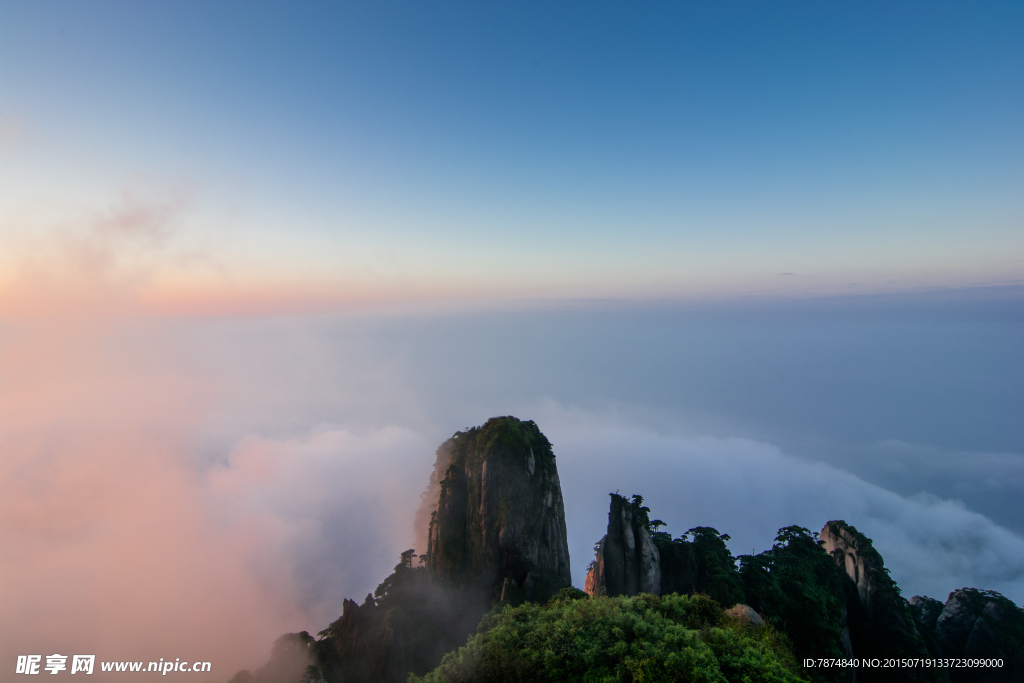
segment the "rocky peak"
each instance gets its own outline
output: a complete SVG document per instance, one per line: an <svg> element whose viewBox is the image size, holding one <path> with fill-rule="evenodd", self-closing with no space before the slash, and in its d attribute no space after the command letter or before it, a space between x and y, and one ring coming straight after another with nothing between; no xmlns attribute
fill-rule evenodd
<svg viewBox="0 0 1024 683"><path fill-rule="evenodd" d="M855 584L860 603L864 613L866 626L871 629L882 622L899 629L917 632L912 620L906 623L907 602L902 598L884 566L884 561L869 539L843 520L826 522L820 534L824 549L834 558L837 564Z"/></svg>
<svg viewBox="0 0 1024 683"><path fill-rule="evenodd" d="M942 657L942 650L938 640L936 629L937 621L944 607L942 602L928 597L915 595L908 600L912 616L918 631L921 635L930 654L934 657Z"/></svg>
<svg viewBox="0 0 1024 683"><path fill-rule="evenodd" d="M867 620L872 620L870 606L873 602L872 598L878 589L878 578L883 566L882 558L874 549L869 540L843 521L829 521L823 528L820 534L824 549L835 558L837 564L855 584L860 601L867 613Z"/></svg>
<svg viewBox="0 0 1024 683"><path fill-rule="evenodd" d="M993 591L964 588L951 592L935 623L935 632L944 657L960 658L1002 658L1005 665L999 670L995 669L972 671L970 676L957 670L952 677L954 681L1024 681L1024 611L1010 600Z"/></svg>
<svg viewBox="0 0 1024 683"><path fill-rule="evenodd" d="M944 607L943 602L928 597L915 595L908 600L914 615L915 622L921 628L935 629L939 617Z"/></svg>
<svg viewBox="0 0 1024 683"><path fill-rule="evenodd" d="M486 598L512 600L543 600L571 583L563 500L552 446L534 422L499 416L481 426L457 433L439 449L438 461L448 463L443 478L439 478L437 506L428 527L427 568L433 578L446 586L480 590Z"/></svg>
<svg viewBox="0 0 1024 683"><path fill-rule="evenodd" d="M631 596L640 593L660 594L662 578L660 555L647 527L650 522L641 506L642 498L634 497L634 503L617 494L610 494L611 502L609 511L607 533L596 547L596 556L586 579L585 590L591 595L605 593L610 596L626 595Z"/></svg>
<svg viewBox="0 0 1024 683"><path fill-rule="evenodd" d="M822 529L820 537L824 550L830 554L855 587L855 598L852 594L847 604L853 628L854 648L860 657L899 658L929 657L930 652L926 637L921 634L915 621L915 610L901 595L898 587L889 575L881 555L874 548L871 540L844 521L829 521Z"/></svg>

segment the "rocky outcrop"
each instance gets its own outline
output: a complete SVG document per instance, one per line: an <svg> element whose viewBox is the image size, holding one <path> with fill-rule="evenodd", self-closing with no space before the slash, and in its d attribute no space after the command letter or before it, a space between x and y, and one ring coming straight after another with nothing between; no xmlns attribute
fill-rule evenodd
<svg viewBox="0 0 1024 683"><path fill-rule="evenodd" d="M984 667L949 670L954 683L1006 683L1024 681L1024 610L996 592L966 588L951 592L935 623L935 632L944 658L1002 659L1003 667Z"/></svg>
<svg viewBox="0 0 1024 683"><path fill-rule="evenodd" d="M356 601L347 599L343 603L343 612L340 618L327 629L326 645L322 648L320 662L333 680L356 681L387 680L387 671L391 653L386 630L383 626L383 610L377 606L372 595L367 595L361 607Z"/></svg>
<svg viewBox="0 0 1024 683"><path fill-rule="evenodd" d="M588 572L585 578L585 582L584 591L589 595L593 596L606 594L605 580L604 547L606 537L603 537L595 547L595 557L588 568Z"/></svg>
<svg viewBox="0 0 1024 683"><path fill-rule="evenodd" d="M381 583L373 595L368 595L362 605L350 600L344 601L342 616L322 632L314 647L316 670L328 683L404 683L411 673L421 675L438 664L445 653L461 646L476 627L485 608L474 595L437 586L424 567L413 567L414 550L404 552L394 572Z"/></svg>
<svg viewBox="0 0 1024 683"><path fill-rule="evenodd" d="M755 626L763 626L765 622L759 614L750 606L743 604L738 604L725 611L725 614L742 622L750 623Z"/></svg>
<svg viewBox="0 0 1024 683"><path fill-rule="evenodd" d="M820 534L822 546L854 585L856 598L848 603L851 640L855 654L862 658L928 658L931 654L916 625L913 611L884 567L884 561L869 539L846 522L837 520L826 523ZM892 672L879 673L867 670L858 673L858 678L865 680L942 680L946 674L937 670Z"/></svg>
<svg viewBox="0 0 1024 683"><path fill-rule="evenodd" d="M603 593L609 596L631 596L640 593L661 594L661 584L662 576L659 552L652 539L647 526L647 520L638 515L638 506L617 494L612 494L606 535L597 546L595 561L592 565L585 584L587 592L592 595Z"/></svg>
<svg viewBox="0 0 1024 683"><path fill-rule="evenodd" d="M611 596L647 593L659 595L704 593L724 606L744 600L741 582L735 565L736 561L726 546L727 536L710 527L695 527L675 540L666 532L657 531L658 527L665 526L664 522L650 519L650 509L643 505L643 497L635 494L630 500L616 493L611 495L607 533L595 547L595 558L588 570L584 589L591 595L607 594Z"/></svg>
<svg viewBox="0 0 1024 683"><path fill-rule="evenodd" d="M853 582L865 615L866 625L870 627L890 616L900 622L900 627L904 627L902 614L886 614L898 592L894 594L880 554L875 551L870 541L851 526L842 521L830 521L823 527L820 536L825 551L834 557L837 564Z"/></svg>
<svg viewBox="0 0 1024 683"><path fill-rule="evenodd" d="M483 426L457 433L441 447L449 454L447 471L439 481L438 503L429 526L427 561L428 572L442 585L480 592L487 600L542 601L571 584L570 568L563 502L555 459L551 445L534 423L509 416L489 419Z"/></svg>
<svg viewBox="0 0 1024 683"><path fill-rule="evenodd" d="M947 659L1002 660L1003 667L955 667L948 670L950 680L954 683L1019 683L1024 680L1024 610L996 592L965 588L950 593L946 603L924 596L913 596L909 601L914 620L933 657Z"/></svg>
<svg viewBox="0 0 1024 683"><path fill-rule="evenodd" d="M923 596L914 595L908 601L915 624L931 656L937 658L942 657L942 650L938 640L936 629L937 621L944 607L943 602Z"/></svg>
<svg viewBox="0 0 1024 683"><path fill-rule="evenodd" d="M915 595L908 600L914 620L918 627L919 631L927 630L934 631L936 627L938 619L945 605L938 600L933 599L926 596L919 596Z"/></svg>

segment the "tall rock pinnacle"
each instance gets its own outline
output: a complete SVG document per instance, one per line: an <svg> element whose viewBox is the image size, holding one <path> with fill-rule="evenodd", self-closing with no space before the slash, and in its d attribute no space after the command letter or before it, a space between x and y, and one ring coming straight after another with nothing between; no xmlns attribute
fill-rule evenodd
<svg viewBox="0 0 1024 683"><path fill-rule="evenodd" d="M607 533L597 545L595 559L587 575L585 589L588 594L627 595L642 593L660 594L662 578L660 554L647 529L646 520L637 518L634 508L639 508L639 504L634 506L625 498L617 494L610 494L611 500Z"/></svg>
<svg viewBox="0 0 1024 683"><path fill-rule="evenodd" d="M541 601L571 583L563 500L552 446L533 421L521 421L513 417L495 417L481 426L457 433L439 448L438 463L448 463L444 472L437 477L440 487L437 506L429 524L427 568L434 579L453 587L478 589L489 599Z"/></svg>

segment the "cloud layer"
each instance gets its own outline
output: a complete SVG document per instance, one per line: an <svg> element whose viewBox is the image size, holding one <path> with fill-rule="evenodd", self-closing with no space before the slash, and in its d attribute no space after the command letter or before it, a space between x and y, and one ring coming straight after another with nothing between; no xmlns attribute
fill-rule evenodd
<svg viewBox="0 0 1024 683"><path fill-rule="evenodd" d="M829 519L844 518L872 538L906 594L923 593L939 598L964 584L999 590L1016 601L1024 600L1024 540L932 485L967 474L984 484L976 466L1012 472L1013 453L982 461L930 456L923 448L889 441L873 449L901 467L930 464L930 474L898 494L848 470L728 429L728 422L692 420L677 406L543 397L563 386L640 391L652 375L643 367L600 374L602 357L626 359L639 348L660 359L653 345L621 334L615 318L601 319L620 339L610 347L599 324L562 335L559 327L523 326L530 318L462 320L324 320L266 319L239 322L72 316L5 322L0 328L0 549L1 657L44 652L94 653L108 659L186 658L211 660L213 681L261 663L275 637L286 631L321 629L340 614L343 598L360 599L391 571L400 552L414 545L413 520L433 464L435 447L454 432L502 413L535 420L554 444L564 489L575 583L581 585L593 544L604 533L609 492L640 493L676 535L700 524L731 534L734 554L769 548L777 528L794 523L817 530ZM591 339L591 347L576 345L579 334Z"/></svg>
<svg viewBox="0 0 1024 683"><path fill-rule="evenodd" d="M1024 540L955 500L944 500L925 492L909 497L900 496L833 466L787 455L771 444L746 439L671 435L635 425L609 414L594 414L547 404L538 420L555 445L564 484L575 582L581 583L589 549L604 534L608 491L643 495L656 517L665 521L675 536L695 526L711 526L733 537L730 546L735 555L769 548L777 529L794 523L817 531L830 519L845 519L873 539L905 595L924 594L943 599L950 591L967 585L997 590L1018 602L1024 601Z"/></svg>
<svg viewBox="0 0 1024 683"><path fill-rule="evenodd" d="M412 519L432 464L432 447L421 435L400 426L360 431L313 427L304 438L272 439L241 435L217 465L204 464L199 435L231 391L223 376L205 376L185 356L168 329L156 324L96 326L51 322L5 328L0 365L0 398L2 459L0 463L0 594L3 661L24 653L95 653L102 659L184 658L214 662L210 680L223 680L240 667L260 664L274 638L286 631L321 628L339 615L343 597L361 597L389 572L400 552L413 544Z"/></svg>
<svg viewBox="0 0 1024 683"><path fill-rule="evenodd" d="M5 327L0 367L0 412L6 417L0 427L0 544L4 549L0 562L4 662L24 653L96 653L100 658L151 659L178 657L214 661L214 680L225 677L223 668L254 656L259 647L284 627L307 621L291 595L290 578L277 566L253 572L253 551L262 547L268 531L261 519L227 527L211 523L202 476L193 463L194 438L218 390L200 377L178 372L174 349L161 342L161 335L50 323L39 326Z"/></svg>
<svg viewBox="0 0 1024 683"><path fill-rule="evenodd" d="M430 454L434 448L420 435L406 428L391 426L361 434L341 428L315 432L307 438L280 441L247 436L231 455L229 464L209 471L207 493L219 522L229 528L260 523L272 531L257 550L262 563L288 572L299 608L312 619L309 628L327 624L341 614L344 597L360 599L383 579L397 562L399 553L415 544L413 519L433 463Z"/></svg>

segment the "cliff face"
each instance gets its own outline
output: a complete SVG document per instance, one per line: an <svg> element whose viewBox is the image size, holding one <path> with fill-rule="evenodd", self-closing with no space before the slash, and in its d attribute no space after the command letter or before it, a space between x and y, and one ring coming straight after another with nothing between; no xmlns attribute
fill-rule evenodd
<svg viewBox="0 0 1024 683"><path fill-rule="evenodd" d="M1024 681L1024 610L996 592L966 588L950 592L946 603L924 596L913 596L909 601L915 622L933 656L941 658L1003 659L1003 667L953 668L949 669L949 678L954 683L1006 683Z"/></svg>
<svg viewBox="0 0 1024 683"><path fill-rule="evenodd" d="M937 600L923 596L916 595L907 600L910 605L915 622L917 624L919 631L934 631L936 627L938 618L941 614L944 607L943 603Z"/></svg>
<svg viewBox="0 0 1024 683"><path fill-rule="evenodd" d="M998 668L951 669L951 680L955 683L998 683L1024 680L1024 610L997 593L968 588L951 592L934 623L935 632L943 657L952 658L984 659L997 658L1003 660L1004 667Z"/></svg>
<svg viewBox="0 0 1024 683"><path fill-rule="evenodd" d="M932 655L916 624L913 610L885 569L883 560L868 538L843 521L829 521L823 528L820 535L823 547L856 588L857 601L848 603L854 652L861 657L896 658L926 658ZM918 672L907 671L900 675L887 674L882 678L897 680L938 680L944 677L945 673L924 671ZM864 674L861 678L874 680L876 674Z"/></svg>
<svg viewBox="0 0 1024 683"><path fill-rule="evenodd" d="M923 596L915 596L908 600L913 618L918 631L921 635L931 656L938 658L942 656L942 649L937 636L936 629L937 621L944 607L943 602Z"/></svg>
<svg viewBox="0 0 1024 683"><path fill-rule="evenodd" d="M588 575L585 587L589 594L605 593L609 596L631 596L640 593L661 594L662 576L659 551L655 545L647 528L646 520L640 519L635 506L619 494L612 494L606 535L599 543L595 560Z"/></svg>
<svg viewBox="0 0 1024 683"><path fill-rule="evenodd" d="M599 595L606 595L605 572L604 547L607 536L604 536L599 542L595 548L595 557L588 568L588 572L585 578L584 590L587 594L592 596Z"/></svg>
<svg viewBox="0 0 1024 683"><path fill-rule="evenodd" d="M448 468L439 483L438 505L429 525L427 560L428 571L440 584L477 590L488 599L543 601L571 583L563 500L552 446L532 421L524 422L510 416L490 419L484 426L457 433L441 447L448 455Z"/></svg>
<svg viewBox="0 0 1024 683"><path fill-rule="evenodd" d="M902 629L906 627L901 613L892 609L894 600L899 594L893 594L892 583L884 569L883 560L868 540L843 521L829 521L823 528L820 535L825 551L834 557L837 564L853 582L865 615L866 625L870 627L885 619L894 619Z"/></svg>

